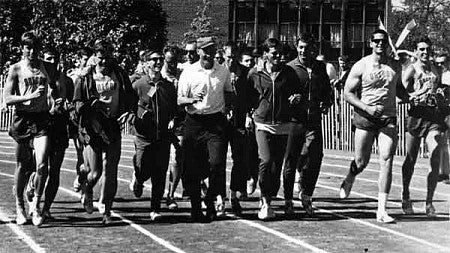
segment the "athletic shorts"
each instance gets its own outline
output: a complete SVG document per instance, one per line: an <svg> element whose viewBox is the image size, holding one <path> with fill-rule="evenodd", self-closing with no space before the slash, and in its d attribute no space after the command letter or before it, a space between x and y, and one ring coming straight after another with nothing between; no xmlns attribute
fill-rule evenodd
<svg viewBox="0 0 450 253"><path fill-rule="evenodd" d="M353 125L358 129L367 130L365 131L380 133L378 132L382 132L389 136L395 137L398 135L397 122L397 117L378 118L372 117L367 117L355 111L353 117Z"/></svg>
<svg viewBox="0 0 450 253"><path fill-rule="evenodd" d="M53 151L60 151L64 150L68 148L69 142L68 123L69 121L67 115L63 114L64 115L56 114L50 116L49 135L49 149Z"/></svg>
<svg viewBox="0 0 450 253"><path fill-rule="evenodd" d="M22 143L31 142L35 138L48 135L49 127L49 116L50 116L48 112L24 112L16 111L13 117L13 121L9 130L9 135L18 143Z"/></svg>
<svg viewBox="0 0 450 253"><path fill-rule="evenodd" d="M439 112L436 107L416 106L411 108L408 112L408 116L406 120L406 126L407 130L412 136L417 137L426 137L430 131L437 131L442 132L446 130L445 117L442 113Z"/></svg>

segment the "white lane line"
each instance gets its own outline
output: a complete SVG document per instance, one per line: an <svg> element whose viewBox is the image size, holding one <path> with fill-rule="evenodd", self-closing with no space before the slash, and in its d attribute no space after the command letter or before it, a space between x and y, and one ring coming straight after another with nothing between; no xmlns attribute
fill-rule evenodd
<svg viewBox="0 0 450 253"><path fill-rule="evenodd" d="M12 222L12 220L7 217L9 216L5 213L0 209L0 221L4 222L13 232L17 235L18 239L26 243L34 252L38 253L42 253L46 252L44 248L43 248L37 243L20 228L19 226ZM13 177L13 175L6 174L2 173L0 173L0 175L9 176Z"/></svg>
<svg viewBox="0 0 450 253"><path fill-rule="evenodd" d="M129 220L125 218L113 211L111 211L111 215L117 217L132 227L150 238L159 244L170 250L174 252L181 253L186 252L176 247L169 242L157 236L149 231ZM79 199L81 195L63 187L59 187L59 191L60 190ZM14 177L13 175L2 173L0 171L0 175L2 175L10 177ZM12 164L16 163L8 161L2 160L0 160L0 162ZM43 251L38 251L41 252Z"/></svg>
<svg viewBox="0 0 450 253"><path fill-rule="evenodd" d="M320 174L337 177L341 178L345 178L347 176L338 174L326 172L321 171ZM378 184L378 181L365 178L356 176L356 181L362 181L367 182L374 183ZM413 190L426 193L428 191L425 189L418 188L416 187L411 187L410 185L410 191L411 189ZM435 190L435 194L438 194L450 198L450 194L441 193L436 191ZM401 185L396 184L392 183L391 186L397 187L399 188L403 188L403 186ZM332 167L341 167L341 165L332 165Z"/></svg>
<svg viewBox="0 0 450 253"><path fill-rule="evenodd" d="M258 229L276 236L290 242L305 248L311 250L312 252L323 253L327 252L303 241L292 237L273 229L264 226L255 222L254 222L247 220L242 219L238 219L236 220L254 228ZM226 215L229 217L236 218L231 215Z"/></svg>
<svg viewBox="0 0 450 253"><path fill-rule="evenodd" d="M450 252L450 248L443 246L412 236L403 233L390 229L367 222L362 220L349 217L344 215L338 214L328 210L315 207L318 210L322 212L328 213L340 218L344 218L356 223L357 223L377 229L383 231L414 241L440 250L444 252ZM327 189L335 191L340 191L340 189L333 187L328 186L321 184L317 184L317 186ZM377 198L364 194L351 191L353 194L368 198L377 200ZM297 203L301 205L301 201L294 200L294 203ZM392 202L393 203L402 206L398 203Z"/></svg>
<svg viewBox="0 0 450 253"><path fill-rule="evenodd" d="M241 220L238 219L238 221L276 236L293 243L301 246L310 250L314 252L318 252L322 253L326 252L307 243L301 240L295 238L283 233L272 229L251 221ZM116 213L112 211L111 214L116 217L120 218L123 221L127 223L134 228L144 234L150 237L167 248L172 244L158 237L147 230L127 219ZM63 187L59 187L59 189L75 197L80 198L80 194L74 192ZM75 173L75 171L64 168L61 168L61 170L66 172ZM128 183L131 181L122 178L118 178L118 181ZM0 162L16 164L10 161L0 160ZM144 184L145 187L151 189L151 185ZM184 252L174 246L172 247L181 251L173 251L176 252ZM167 247L164 243L168 243ZM97 205L96 203L93 204Z"/></svg>

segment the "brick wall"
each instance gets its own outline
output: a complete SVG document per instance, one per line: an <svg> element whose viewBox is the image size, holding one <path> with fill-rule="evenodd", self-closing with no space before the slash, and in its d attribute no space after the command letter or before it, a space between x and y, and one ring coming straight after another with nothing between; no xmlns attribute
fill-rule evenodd
<svg viewBox="0 0 450 253"><path fill-rule="evenodd" d="M167 29L168 33L168 43L180 43L184 40L183 34L189 30L191 22L195 16L198 6L202 5L203 0L163 0L161 3L168 16L168 25ZM211 0L212 4L208 14L207 15L211 17L213 26L220 28L220 32L224 35L219 38L219 41L226 42L228 37L228 0Z"/></svg>

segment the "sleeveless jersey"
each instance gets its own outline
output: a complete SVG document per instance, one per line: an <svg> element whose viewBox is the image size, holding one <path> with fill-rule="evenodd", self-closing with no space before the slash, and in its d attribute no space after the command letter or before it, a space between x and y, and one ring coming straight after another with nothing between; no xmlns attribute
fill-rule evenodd
<svg viewBox="0 0 450 253"><path fill-rule="evenodd" d="M361 101L368 105L383 105L384 107L382 118L391 117L396 117L396 84L399 80L399 76L392 67L386 64L376 64L370 61L369 61L367 57L362 59L365 60L365 70L362 75L361 94Z"/></svg>
<svg viewBox="0 0 450 253"><path fill-rule="evenodd" d="M413 86L414 92L418 92L419 104L421 106L436 106L436 102L434 97L436 93L438 86L438 76L434 73L435 69L433 67L430 72L426 72L413 65L416 72L415 77L415 81Z"/></svg>
<svg viewBox="0 0 450 253"><path fill-rule="evenodd" d="M18 87L13 87L14 94L24 96L33 93L41 85L45 87L43 95L35 99L16 104L15 106L17 111L26 112L40 112L49 111L49 101L50 97L49 88L49 83L50 79L48 74L44 67L42 62L40 62L40 67L38 71L32 72L26 65L25 61L21 61L17 64L19 64L21 73L18 77Z"/></svg>

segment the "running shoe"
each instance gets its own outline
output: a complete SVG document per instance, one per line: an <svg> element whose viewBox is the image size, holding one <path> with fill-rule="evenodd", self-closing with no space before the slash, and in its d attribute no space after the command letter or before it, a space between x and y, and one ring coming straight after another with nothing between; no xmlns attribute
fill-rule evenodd
<svg viewBox="0 0 450 253"><path fill-rule="evenodd" d="M285 200L285 208L284 206L285 215L291 215L295 214L293 201L291 200Z"/></svg>
<svg viewBox="0 0 450 253"><path fill-rule="evenodd" d="M27 216L24 207L16 207L16 224L19 225L23 225L27 223Z"/></svg>
<svg viewBox="0 0 450 253"><path fill-rule="evenodd" d="M151 211L153 212L150 212L150 220L153 221L157 221L161 219L162 217L163 216L159 213L155 211Z"/></svg>
<svg viewBox="0 0 450 253"><path fill-rule="evenodd" d="M435 207L434 207L432 203L428 203L430 204L426 204L425 208L425 212L428 217L432 218L437 216L436 213Z"/></svg>
<svg viewBox="0 0 450 253"><path fill-rule="evenodd" d="M84 208L88 214L92 214L94 210L93 202L93 198L92 193L83 192L81 199L81 203L82 203Z"/></svg>
<svg viewBox="0 0 450 253"><path fill-rule="evenodd" d="M411 200L407 199L408 200L402 200L402 207L403 213L407 215L411 215L415 213L414 212L413 205Z"/></svg>
<svg viewBox="0 0 450 253"><path fill-rule="evenodd" d="M261 220L269 220L275 218L275 214L273 210L270 206L270 205L265 204L264 206L263 204L258 214L258 218Z"/></svg>
<svg viewBox="0 0 450 253"><path fill-rule="evenodd" d="M40 209L37 205L36 201L33 201L30 207L30 208L29 212L32 219L33 226L34 225L38 227L42 225L44 220L43 216L42 218L42 213Z"/></svg>
<svg viewBox="0 0 450 253"><path fill-rule="evenodd" d="M100 214L104 214L105 212L105 204L100 202L95 202L94 206L97 208Z"/></svg>
<svg viewBox="0 0 450 253"><path fill-rule="evenodd" d="M240 216L242 213L242 208L241 206L238 198L230 198L231 211L237 216Z"/></svg>
<svg viewBox="0 0 450 253"><path fill-rule="evenodd" d="M251 195L255 192L256 188L256 183L254 179L253 178L249 178L251 179L247 181L247 195Z"/></svg>
<svg viewBox="0 0 450 253"><path fill-rule="evenodd" d="M135 194L133 195L137 198L140 198L142 196L143 192L143 184L138 183L135 176L133 176L132 181L131 181L129 186L130 190Z"/></svg>
<svg viewBox="0 0 450 253"><path fill-rule="evenodd" d="M213 201L205 201L206 209L206 220L211 221L215 220L217 217L217 213L216 208Z"/></svg>
<svg viewBox="0 0 450 253"><path fill-rule="evenodd" d="M308 196L304 194L301 194L301 199L302 205L307 215L312 216L314 216L314 208L312 206L312 200L311 196Z"/></svg>
<svg viewBox="0 0 450 253"><path fill-rule="evenodd" d="M201 197L204 198L205 198L208 190L208 188L205 182L202 180L200 184L201 190Z"/></svg>
<svg viewBox="0 0 450 253"><path fill-rule="evenodd" d="M340 190L340 197L341 199L345 199L349 197L353 184L355 178L348 180L348 176L346 179L344 179L341 185Z"/></svg>
<svg viewBox="0 0 450 253"><path fill-rule="evenodd" d="M28 181L26 189L26 194L27 200L30 204L33 201L34 193L35 190L34 183L35 172L33 172L30 176Z"/></svg>
<svg viewBox="0 0 450 253"><path fill-rule="evenodd" d="M167 198L166 203L167 206L169 210L177 210L178 208L178 206L176 202L173 198Z"/></svg>
<svg viewBox="0 0 450 253"><path fill-rule="evenodd" d="M385 211L383 212L377 212L376 218L377 222L382 223L394 223L395 221L395 219L393 217L389 216L387 212Z"/></svg>
<svg viewBox="0 0 450 253"><path fill-rule="evenodd" d="M107 226L111 224L112 222L111 214L105 214L107 213L103 214L102 224L103 226Z"/></svg>

